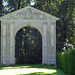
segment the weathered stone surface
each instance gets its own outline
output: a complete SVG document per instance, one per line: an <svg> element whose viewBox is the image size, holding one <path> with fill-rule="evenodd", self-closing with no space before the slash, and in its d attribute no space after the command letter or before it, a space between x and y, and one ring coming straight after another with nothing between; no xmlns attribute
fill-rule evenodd
<svg viewBox="0 0 75 75"><path fill-rule="evenodd" d="M41 33L42 39L42 64L45 65L43 64L48 65L56 65L56 20L57 20L59 19L51 15L36 9L32 7L28 6L28 7L18 10L5 16L1 17L0 16L1 24L1 64L2 66L6 66L15 65L15 38L16 34L21 28L26 26L29 25L35 28Z"/></svg>
<svg viewBox="0 0 75 75"><path fill-rule="evenodd" d="M28 6L29 7L26 7L17 11L14 12L3 17L1 18L4 19L10 20L13 19L27 19L30 20L28 19L39 20L50 20L59 19L51 15L44 12L38 10L32 7Z"/></svg>

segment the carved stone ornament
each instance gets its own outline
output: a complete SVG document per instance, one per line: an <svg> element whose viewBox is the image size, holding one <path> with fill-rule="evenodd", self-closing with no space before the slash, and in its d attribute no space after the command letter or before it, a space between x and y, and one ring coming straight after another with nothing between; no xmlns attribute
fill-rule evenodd
<svg viewBox="0 0 75 75"><path fill-rule="evenodd" d="M11 13L7 15L0 18L1 19L5 19L9 20L16 19L30 19L37 20L35 19L40 20L46 20L59 19L47 13L41 11L32 7L28 6L26 7Z"/></svg>

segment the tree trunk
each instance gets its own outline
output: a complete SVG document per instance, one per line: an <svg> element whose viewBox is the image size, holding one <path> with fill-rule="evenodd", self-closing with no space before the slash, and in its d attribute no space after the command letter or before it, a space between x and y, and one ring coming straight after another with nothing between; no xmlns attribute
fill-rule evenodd
<svg viewBox="0 0 75 75"><path fill-rule="evenodd" d="M68 5L66 0L66 3L65 12L64 23L64 42L66 42L67 36L67 27L68 29L67 22L67 18L66 20L67 15L67 11Z"/></svg>
<svg viewBox="0 0 75 75"><path fill-rule="evenodd" d="M49 1L49 7L50 5L50 0Z"/></svg>
<svg viewBox="0 0 75 75"><path fill-rule="evenodd" d="M0 0L0 18L2 15L2 8L3 10L2 0Z"/></svg>
<svg viewBox="0 0 75 75"><path fill-rule="evenodd" d="M20 4L21 0L19 0L18 3L18 11L20 8Z"/></svg>

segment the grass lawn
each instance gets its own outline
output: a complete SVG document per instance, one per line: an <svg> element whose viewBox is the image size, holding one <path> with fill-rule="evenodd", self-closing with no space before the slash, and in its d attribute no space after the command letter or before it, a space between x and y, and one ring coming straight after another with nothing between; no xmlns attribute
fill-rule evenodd
<svg viewBox="0 0 75 75"><path fill-rule="evenodd" d="M67 75L63 73L60 69L56 68L56 66L47 66L37 65L39 64L35 65L31 65L25 64L27 65L18 65L11 67L0 67L0 75Z"/></svg>

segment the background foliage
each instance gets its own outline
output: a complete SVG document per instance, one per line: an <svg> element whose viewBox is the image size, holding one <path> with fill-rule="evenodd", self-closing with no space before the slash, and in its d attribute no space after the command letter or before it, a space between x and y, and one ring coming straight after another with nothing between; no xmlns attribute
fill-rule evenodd
<svg viewBox="0 0 75 75"><path fill-rule="evenodd" d="M0 16L3 15L5 15L9 13L24 7L28 5L29 5L43 11L58 17L61 19L58 21L57 22L57 51L61 51L59 52L63 51L70 50L70 48L69 46L69 49L65 48L69 45L70 46L72 46L73 49L75 46L75 31L74 33L75 29L75 0L12 0L14 1L10 0L0 0ZM33 5L31 5L31 1L32 2L36 3ZM67 45L64 44L66 44L67 42ZM68 42L67 41L68 39Z"/></svg>

